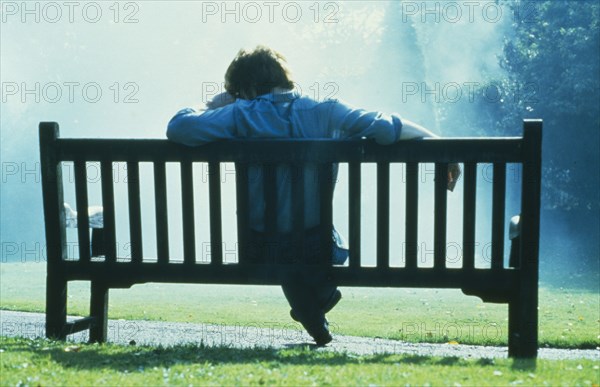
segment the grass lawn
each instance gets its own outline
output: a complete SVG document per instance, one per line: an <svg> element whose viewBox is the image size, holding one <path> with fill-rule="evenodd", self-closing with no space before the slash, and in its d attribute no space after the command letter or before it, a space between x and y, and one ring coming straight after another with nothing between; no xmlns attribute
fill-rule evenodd
<svg viewBox="0 0 600 387"><path fill-rule="evenodd" d="M438 290L341 288L344 296L340 303L328 316L334 333L371 337L398 339L414 342L441 342L456 341L465 344L507 345L507 306L483 303L477 297L468 297L456 290ZM235 325L272 326L290 325L289 308L279 287L151 284L145 284L126 289L111 289L109 301L109 317L116 319L139 319ZM540 346L567 348L597 348L600 344L600 297L597 292L578 289L541 288L539 313L540 323ZM2 263L0 267L0 308L5 309L43 312L45 299L45 263ZM76 282L69 287L69 314L87 315L89 306L89 282Z"/></svg>
<svg viewBox="0 0 600 387"><path fill-rule="evenodd" d="M455 386L466 385L488 386L513 385L548 385L597 386L600 382L598 361L589 360L550 361L546 360L478 359L441 358L403 355L383 355L359 356L311 349L303 346L281 350L265 349L238 349L219 347L178 346L165 348L133 346L103 345L76 345L39 339L0 338L1 386L30 385L214 385L447 385Z"/></svg>

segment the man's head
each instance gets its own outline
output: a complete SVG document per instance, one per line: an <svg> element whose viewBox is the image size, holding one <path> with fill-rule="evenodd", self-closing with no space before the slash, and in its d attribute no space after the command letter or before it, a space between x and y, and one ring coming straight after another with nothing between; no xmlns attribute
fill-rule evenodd
<svg viewBox="0 0 600 387"><path fill-rule="evenodd" d="M270 92L275 88L292 89L294 86L286 61L283 55L273 49L263 46L258 46L253 50L249 51L241 49L238 53L227 69L225 76L225 88L227 92L237 98L252 99L260 95L266 94Z"/></svg>

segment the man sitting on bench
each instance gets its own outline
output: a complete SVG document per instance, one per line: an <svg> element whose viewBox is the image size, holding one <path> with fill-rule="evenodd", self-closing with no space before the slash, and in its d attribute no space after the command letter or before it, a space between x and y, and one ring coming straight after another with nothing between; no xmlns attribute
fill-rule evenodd
<svg viewBox="0 0 600 387"><path fill-rule="evenodd" d="M400 140L437 136L426 129L395 114L388 115L354 108L338 100L316 101L297 92L285 59L281 54L270 48L259 46L250 51L240 50L225 73L225 92L216 96L200 111L190 108L179 111L168 124L167 137L172 141L190 146L195 146L222 140L246 138L276 139L281 138L373 139L379 144L390 144ZM292 309L290 316L301 323L320 347L332 341L325 314L333 308L341 298L341 294L326 273L302 273L282 278L282 289ZM318 229L320 216L317 179L306 178L306 174L317 173L315 168L305 167L305 176L305 206L306 251L313 249L313 245L308 246L312 229ZM250 188L250 219L256 238L265 232L264 205L261 183L255 182ZM278 232L282 235L290 234L292 229L291 202L289 189L277 189ZM448 187L452 190L460 174L458 164L450 164L448 175ZM339 258L340 246L333 246L337 251Z"/></svg>

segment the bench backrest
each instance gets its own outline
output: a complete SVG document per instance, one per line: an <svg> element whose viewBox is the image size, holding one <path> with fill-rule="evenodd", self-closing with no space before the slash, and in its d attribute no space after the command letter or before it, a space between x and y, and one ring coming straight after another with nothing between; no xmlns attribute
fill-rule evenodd
<svg viewBox="0 0 600 387"><path fill-rule="evenodd" d="M144 264L140 196L140 162L153 163L156 226L157 264L170 266L168 229L166 163L173 162L180 164L183 231L183 267L197 266L195 236L193 162L208 162L211 258L210 267L224 267L223 260L221 173L220 163L231 162L236 164L237 212L240 264L244 263L245 246L249 243L249 220L248 165L264 165L265 227L269 232L276 232L276 200L275 165L288 165L293 171L301 171L307 163L317 165L319 180L320 223L325 236L332 223L333 163L348 163L348 213L350 256L346 274L341 276L350 284L363 284L354 273L361 269L361 163L376 163L376 233L376 268L368 268L382 275L390 269L390 163L405 163L406 178L405 227L405 271L417 270L418 216L418 169L420 163L435 163L434 214L434 271L446 271L447 202L446 177L448 163L463 162L464 196L463 214L462 269L468 271L475 268L475 218L477 171L477 163L493 163L493 174L491 271L513 270L503 265L504 247L507 163L522 163L521 214L521 261L519 269L535 276L537 284L539 227L541 147L541 120L525 120L524 136L511 138L457 138L404 141L382 147L370 141L303 140L255 140L220 142L193 148L155 139L59 139L58 123L46 122L40 124L40 140L48 264L65 262L67 257L61 162L73 162L78 226L79 263L91 262L89 226L86 162L100 162L106 255L104 262L109 265L117 262L115 226L115 195L112 178L114 162L126 162L131 254L130 264ZM291 181L294 234L302 238L304 221L303 174L299 172ZM363 283L375 283L375 277Z"/></svg>

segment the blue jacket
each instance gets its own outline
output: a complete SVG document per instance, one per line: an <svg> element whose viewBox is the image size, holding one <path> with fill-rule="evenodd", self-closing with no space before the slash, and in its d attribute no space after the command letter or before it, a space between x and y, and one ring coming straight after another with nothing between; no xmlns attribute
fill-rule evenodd
<svg viewBox="0 0 600 387"><path fill-rule="evenodd" d="M252 100L239 99L228 105L212 110L199 111L189 108L179 111L168 124L167 137L172 141L191 146L201 145L214 141L245 138L319 138L350 139L370 138L381 144L390 144L399 140L402 127L401 118L395 114L389 115L357 109L337 100L316 101L293 90L262 95ZM283 233L290 232L292 228L291 185L284 182L291 174L282 167L277 169L278 203L278 231ZM317 226L319 222L318 176L317 169L313 166L306 166L305 171L305 229ZM264 231L264 214L263 185L259 167L249 167L249 175L257 178L249 178L251 207L250 212L250 221L256 231Z"/></svg>

